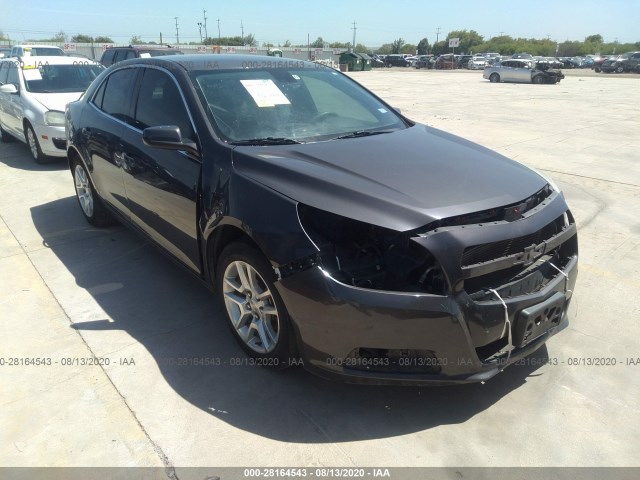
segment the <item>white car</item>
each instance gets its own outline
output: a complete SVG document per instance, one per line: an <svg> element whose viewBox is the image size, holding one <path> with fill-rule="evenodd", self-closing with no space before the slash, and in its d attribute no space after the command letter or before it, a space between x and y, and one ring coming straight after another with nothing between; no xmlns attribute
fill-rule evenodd
<svg viewBox="0 0 640 480"><path fill-rule="evenodd" d="M470 69L474 70L479 69L477 70L484 69L487 65L487 61L485 57L479 56L474 56L473 58L468 61L467 67Z"/></svg>
<svg viewBox="0 0 640 480"><path fill-rule="evenodd" d="M11 141L14 137L27 144L35 161L39 163L46 161L48 157L66 157L65 112L66 103L77 100L90 84L106 68L98 63L88 59L60 56L52 57L40 57L8 58L0 60L0 135L3 142Z"/></svg>
<svg viewBox="0 0 640 480"><path fill-rule="evenodd" d="M40 56L65 56L64 51L60 48L55 46L45 45L14 45L11 49L10 55L8 56L23 58L21 57Z"/></svg>

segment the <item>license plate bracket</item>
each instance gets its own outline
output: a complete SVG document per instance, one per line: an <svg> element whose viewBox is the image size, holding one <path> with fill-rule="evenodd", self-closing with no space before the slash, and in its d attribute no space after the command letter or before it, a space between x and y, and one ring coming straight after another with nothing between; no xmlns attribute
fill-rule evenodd
<svg viewBox="0 0 640 480"><path fill-rule="evenodd" d="M533 305L524 309L519 313L513 329L513 344L517 347L523 347L533 340L537 338L553 327L558 326L563 317L566 305L566 297L562 292L557 292L545 301L541 303Z"/></svg>

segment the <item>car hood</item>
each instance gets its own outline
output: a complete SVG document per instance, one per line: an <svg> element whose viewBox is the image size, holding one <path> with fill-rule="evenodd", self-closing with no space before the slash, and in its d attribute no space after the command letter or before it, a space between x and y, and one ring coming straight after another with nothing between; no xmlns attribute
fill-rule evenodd
<svg viewBox="0 0 640 480"><path fill-rule="evenodd" d="M82 92L73 92L69 93L30 93L30 97L42 105L48 110L55 110L64 112L65 110L66 104L78 100L82 94Z"/></svg>
<svg viewBox="0 0 640 480"><path fill-rule="evenodd" d="M525 199L545 186L546 182L540 175L518 163L476 144L424 125L416 125L405 130L373 136L296 145L260 147L236 147L233 153L233 162L235 171L299 202L340 215L399 231L416 229L435 220L512 204Z"/></svg>

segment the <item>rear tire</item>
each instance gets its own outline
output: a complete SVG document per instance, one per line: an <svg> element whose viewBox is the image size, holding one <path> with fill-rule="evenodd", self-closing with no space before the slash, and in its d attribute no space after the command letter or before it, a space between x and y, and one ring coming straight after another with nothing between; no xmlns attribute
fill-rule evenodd
<svg viewBox="0 0 640 480"><path fill-rule="evenodd" d="M249 356L258 360L260 365L277 369L288 368L294 349L292 330L287 310L274 285L276 277L273 269L263 254L247 242L237 242L229 245L220 254L216 276L216 290L224 304L228 325L242 348Z"/></svg>
<svg viewBox="0 0 640 480"><path fill-rule="evenodd" d="M538 75L534 77L532 81L533 81L534 84L541 84L545 83L544 78L541 76L543 75Z"/></svg>
<svg viewBox="0 0 640 480"><path fill-rule="evenodd" d="M77 160L73 164L72 169L76 194L83 215L87 222L97 227L104 227L116 224L117 220L105 206L101 198L97 193L87 172L83 163Z"/></svg>
<svg viewBox="0 0 640 480"><path fill-rule="evenodd" d="M623 65L619 65L615 70L616 73L624 73L625 71L625 67Z"/></svg>
<svg viewBox="0 0 640 480"><path fill-rule="evenodd" d="M500 78L499 74L495 73L492 73L489 78L490 82L493 83L498 83L500 82Z"/></svg>

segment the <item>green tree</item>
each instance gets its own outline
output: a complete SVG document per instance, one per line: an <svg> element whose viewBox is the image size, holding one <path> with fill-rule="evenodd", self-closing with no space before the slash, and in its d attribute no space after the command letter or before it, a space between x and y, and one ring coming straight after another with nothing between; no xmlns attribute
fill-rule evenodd
<svg viewBox="0 0 640 480"><path fill-rule="evenodd" d="M94 41L93 37L86 35L82 34L78 34L71 37L71 41L77 43L91 43Z"/></svg>
<svg viewBox="0 0 640 480"><path fill-rule="evenodd" d="M55 42L59 42L62 43L66 42L67 38L67 36L65 32L61 30L58 33L53 36L51 40Z"/></svg>
<svg viewBox="0 0 640 480"><path fill-rule="evenodd" d="M359 43L358 43L354 49L356 53L368 53L372 50L363 44Z"/></svg>
<svg viewBox="0 0 640 480"><path fill-rule="evenodd" d="M404 44L400 50L400 53L405 54L415 55L417 47L415 45L411 44Z"/></svg>
<svg viewBox="0 0 640 480"><path fill-rule="evenodd" d="M282 47L291 47L291 43L290 40L286 40L283 44Z"/></svg>
<svg viewBox="0 0 640 480"><path fill-rule="evenodd" d="M398 38L391 43L391 53L393 54L397 54L401 53L401 48L405 45L405 41L401 38Z"/></svg>
<svg viewBox="0 0 640 480"><path fill-rule="evenodd" d="M484 41L483 37L474 30L467 31L466 29L464 30L452 31L447 35L446 40L447 48L448 46L448 41L453 38L459 38L459 46L455 48L457 52L464 53L468 53L472 50L477 50L475 47L482 44Z"/></svg>
<svg viewBox="0 0 640 480"><path fill-rule="evenodd" d="M391 43L388 43L381 45L376 51L377 54L384 55L391 54L392 52L393 47Z"/></svg>
<svg viewBox="0 0 640 480"><path fill-rule="evenodd" d="M422 38L417 45L418 55L425 55L429 52L429 48L430 46L427 38Z"/></svg>
<svg viewBox="0 0 640 480"><path fill-rule="evenodd" d="M601 44L604 42L603 37L599 34L596 34L588 36L585 38L585 42L587 42L595 44Z"/></svg>
<svg viewBox="0 0 640 480"><path fill-rule="evenodd" d="M257 46L257 40L256 40L254 35L252 34L246 34L243 39L244 45L247 45L253 47Z"/></svg>
<svg viewBox="0 0 640 480"><path fill-rule="evenodd" d="M330 49L331 48L348 48L351 46L350 42L333 42L329 44Z"/></svg>
<svg viewBox="0 0 640 480"><path fill-rule="evenodd" d="M140 36L137 35L133 35L130 40L130 44L133 45L137 45L142 44L144 43L140 37Z"/></svg>
<svg viewBox="0 0 640 480"><path fill-rule="evenodd" d="M115 43L110 37L106 36L98 36L94 38L94 42L97 43Z"/></svg>
<svg viewBox="0 0 640 480"><path fill-rule="evenodd" d="M315 48L323 48L324 46L324 41L322 37L318 37L316 40L310 43L310 47Z"/></svg>

